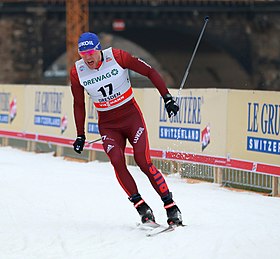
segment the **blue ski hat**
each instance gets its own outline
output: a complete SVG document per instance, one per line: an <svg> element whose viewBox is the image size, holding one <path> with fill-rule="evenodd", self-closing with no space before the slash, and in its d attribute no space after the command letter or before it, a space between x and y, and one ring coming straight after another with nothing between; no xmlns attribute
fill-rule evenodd
<svg viewBox="0 0 280 259"><path fill-rule="evenodd" d="M101 50L101 45L97 35L93 33L89 32L84 32L86 33L81 34L78 41L78 48L79 52L84 51L91 49L97 50Z"/></svg>

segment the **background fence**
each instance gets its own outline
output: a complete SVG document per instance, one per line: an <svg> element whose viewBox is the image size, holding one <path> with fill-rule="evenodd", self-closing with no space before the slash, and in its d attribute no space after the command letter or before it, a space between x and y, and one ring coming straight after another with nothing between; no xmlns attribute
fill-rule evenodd
<svg viewBox="0 0 280 259"><path fill-rule="evenodd" d="M134 93L145 118L149 134L151 156L155 165L164 173L178 173L183 177L205 180L227 186L267 192L274 196L279 195L280 157L280 113L280 92L231 90L225 89L193 89L183 90L177 100L180 107L180 112L176 117L169 119L166 114L163 101L155 89L134 89ZM30 151L41 152L53 152L59 156L65 156L76 159L109 161L100 142L85 145L85 150L81 156L77 157L72 148L72 144L77 135L73 119L72 98L69 87L34 85L0 85L0 144L14 146ZM97 114L88 96L86 100L87 114L85 126L87 139L92 140L99 138L97 123ZM134 164L132 147L128 144L126 151L128 164ZM176 96L177 92L173 90L172 95Z"/></svg>

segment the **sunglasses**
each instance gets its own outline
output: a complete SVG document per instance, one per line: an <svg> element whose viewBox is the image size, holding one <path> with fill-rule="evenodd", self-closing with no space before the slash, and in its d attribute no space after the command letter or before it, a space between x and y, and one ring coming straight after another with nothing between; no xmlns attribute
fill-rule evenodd
<svg viewBox="0 0 280 259"><path fill-rule="evenodd" d="M79 54L82 58L83 57L87 55L92 55L98 50L92 49L88 50L79 52Z"/></svg>

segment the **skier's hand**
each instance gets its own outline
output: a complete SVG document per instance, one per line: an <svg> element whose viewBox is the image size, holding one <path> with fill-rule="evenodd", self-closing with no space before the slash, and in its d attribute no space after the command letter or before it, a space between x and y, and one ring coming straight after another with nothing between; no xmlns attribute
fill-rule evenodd
<svg viewBox="0 0 280 259"><path fill-rule="evenodd" d="M78 135L77 138L73 144L74 148L74 151L80 154L81 154L81 153L83 150L85 142L86 137L84 136L86 135Z"/></svg>
<svg viewBox="0 0 280 259"><path fill-rule="evenodd" d="M174 100L171 94L166 94L163 98L165 103L165 107L167 111L169 118L172 116L176 116L177 112L179 111L179 107L177 103Z"/></svg>

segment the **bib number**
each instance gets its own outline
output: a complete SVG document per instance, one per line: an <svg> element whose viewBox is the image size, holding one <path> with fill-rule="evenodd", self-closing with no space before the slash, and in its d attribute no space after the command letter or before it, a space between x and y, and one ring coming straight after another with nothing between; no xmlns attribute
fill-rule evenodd
<svg viewBox="0 0 280 259"><path fill-rule="evenodd" d="M103 86L98 89L98 92L102 92L100 93L104 96L102 97L107 97L109 94L109 96L112 95L113 91L113 86L110 82L110 84Z"/></svg>

